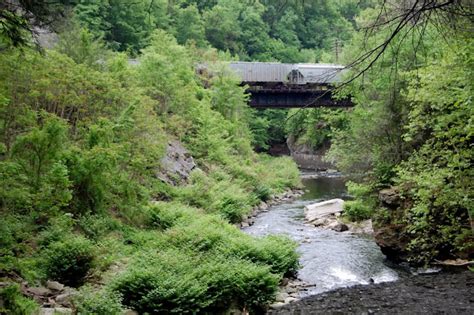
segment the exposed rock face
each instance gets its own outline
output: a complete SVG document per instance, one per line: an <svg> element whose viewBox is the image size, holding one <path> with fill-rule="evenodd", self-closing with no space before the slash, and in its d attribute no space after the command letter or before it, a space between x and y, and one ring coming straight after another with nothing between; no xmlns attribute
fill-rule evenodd
<svg viewBox="0 0 474 315"><path fill-rule="evenodd" d="M330 163L323 161L324 156L329 147L329 143L320 148L315 150L306 144L298 144L294 136L290 136L287 140L287 145L290 151L291 156L300 168L308 169L312 169L320 171L330 169L336 168Z"/></svg>
<svg viewBox="0 0 474 315"><path fill-rule="evenodd" d="M397 188L393 187L390 188L384 189L379 192L379 199L383 206L390 208L396 208L401 205L400 204L401 201L400 194Z"/></svg>
<svg viewBox="0 0 474 315"><path fill-rule="evenodd" d="M407 253L406 248L409 242L409 237L406 235L404 230L405 226L397 223L397 219L402 213L401 204L402 200L399 191L395 186L390 188L384 189L379 192L379 199L381 207L389 211L390 216L390 220L386 221L380 220L375 220L374 225L374 237L376 242L388 259L397 262L405 261L407 257Z"/></svg>
<svg viewBox="0 0 474 315"><path fill-rule="evenodd" d="M196 169L196 165L193 158L190 153L186 150L182 144L178 141L173 140L169 142L167 147L165 156L161 159L161 168L157 175L158 178L169 184L174 185L178 185L186 183L192 170Z"/></svg>
<svg viewBox="0 0 474 315"><path fill-rule="evenodd" d="M398 262L405 261L407 256L406 250L409 240L404 233L404 226L400 225L392 224L382 225L374 224L374 237L377 244L380 248L383 254L387 256L387 258L393 261Z"/></svg>

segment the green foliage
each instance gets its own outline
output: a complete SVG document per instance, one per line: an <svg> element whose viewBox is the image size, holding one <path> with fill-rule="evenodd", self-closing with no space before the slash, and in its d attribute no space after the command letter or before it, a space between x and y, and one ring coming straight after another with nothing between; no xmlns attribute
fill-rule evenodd
<svg viewBox="0 0 474 315"><path fill-rule="evenodd" d="M97 241L107 235L109 232L120 229L121 225L119 222L110 217L106 215L92 214L88 214L83 216L78 220L77 225L82 231L87 238Z"/></svg>
<svg viewBox="0 0 474 315"><path fill-rule="evenodd" d="M372 208L361 200L357 200L353 201L346 201L344 204L344 216L347 216L348 219L352 221L360 221L370 219L374 209Z"/></svg>
<svg viewBox="0 0 474 315"><path fill-rule="evenodd" d="M254 132L258 137L256 142L257 148L261 148L265 149L269 145L275 143L286 143L285 123L287 115L288 110L278 109L266 109L264 110L256 110L254 113L254 118L250 126Z"/></svg>
<svg viewBox="0 0 474 315"><path fill-rule="evenodd" d="M258 241L248 236L243 235L236 228L225 223L222 219L212 216L205 216L207 217L197 218L193 221L185 225L177 225L167 231L166 235L167 243L175 246L179 248L187 248L198 251L211 253L216 251L230 257L237 257L241 259L249 260L255 263L270 266L272 272L280 275L291 274L296 271L298 264L298 257L295 251L295 243L285 237L273 236L258 240Z"/></svg>
<svg viewBox="0 0 474 315"><path fill-rule="evenodd" d="M65 235L68 235L72 233L74 225L74 220L68 215L62 215L57 217L53 217L48 220L47 224L44 224L43 229L38 236L38 244L42 247L46 247L55 242L57 242L63 239Z"/></svg>
<svg viewBox="0 0 474 315"><path fill-rule="evenodd" d="M197 170L192 173L191 180L191 184L183 188L179 193L178 198L183 201L188 202L192 205L203 208L210 213L218 213L231 222L236 223L241 221L244 214L248 213L251 205L255 203L253 197L246 192L226 174L221 171L215 171L208 176L201 171Z"/></svg>
<svg viewBox="0 0 474 315"><path fill-rule="evenodd" d="M203 256L170 250L154 254L149 254L146 258L142 258L115 281L112 287L123 296L123 303L139 312L162 313L188 313L213 312L227 310L229 301L235 301L240 307L254 308L272 300L274 296L278 282L278 278L270 273L266 267L256 265L242 260L230 259L217 256Z"/></svg>
<svg viewBox="0 0 474 315"><path fill-rule="evenodd" d="M8 274L10 272L22 273L25 271L19 261L23 257L27 256L31 250L28 243L31 238L31 234L36 228L34 223L31 217L24 216L17 214L8 214L2 216L2 220L0 220L0 270ZM30 273L35 273L32 269ZM29 278L29 274L24 276Z"/></svg>
<svg viewBox="0 0 474 315"><path fill-rule="evenodd" d="M100 1L96 0L86 0L81 2L75 6L74 11L79 21L97 37L103 37L109 44L113 48L122 51L128 51L136 53L147 44L148 38L154 26L154 19L151 11L158 9L155 6L151 8L145 1L139 1L132 3L121 0ZM160 5L157 0L155 5Z"/></svg>
<svg viewBox="0 0 474 315"><path fill-rule="evenodd" d="M222 51L228 51L244 60L248 59L265 61L278 60L284 62L315 62L324 51L333 56L334 40L345 41L349 39L354 28L354 16L363 8L370 6L370 1L358 2L353 1L333 2L267 1L252 2L223 0L202 1L184 0L169 2L164 0L148 2L139 1L130 5L125 1L119 0L100 1L94 0L82 1L74 7L75 18L97 38L104 38L110 47L123 51L129 51L135 54L141 49L147 46L152 30L158 28L174 35L180 44L193 43L200 47L204 47L209 44Z"/></svg>
<svg viewBox="0 0 474 315"><path fill-rule="evenodd" d="M352 96L356 106L350 114L346 128L335 132L328 158L335 161L339 169L349 173L356 173L374 190L397 184L402 201L398 209L377 210L374 218L380 226L395 224L403 227L403 233L410 239L406 251L409 261L415 264L428 264L434 260L460 257L465 258L472 254L473 247L472 224L472 172L472 99L472 72L472 40L463 29L471 26L472 22L460 18L455 29L449 29L451 36L449 43L440 40L435 25L428 23L422 33L416 31L416 26L404 35L398 34L380 59L364 75L364 80L356 80L348 86L343 94ZM355 34L352 43L344 52L348 61L363 53L366 47L373 47L394 30L381 25L369 38L362 32ZM346 213L354 217L366 217L374 207L368 199L358 198L346 205ZM360 26L369 24L378 13L377 9L368 9L358 18ZM367 63L363 63L353 71L360 71ZM417 42L419 49L413 50L412 42Z"/></svg>
<svg viewBox="0 0 474 315"><path fill-rule="evenodd" d="M359 221L366 220L371 218L377 205L377 199L374 194L374 190L372 186L365 184L361 184L349 181L346 184L348 188L348 193L356 199L344 202L344 216L353 221Z"/></svg>
<svg viewBox="0 0 474 315"><path fill-rule="evenodd" d="M223 248L222 250L229 255L248 260L258 264L261 264L270 266L273 273L288 276L294 276L296 273L299 266L298 255L296 252L296 244L291 240L283 236L269 236L258 241L249 238L246 243L235 238L226 245L222 244Z"/></svg>
<svg viewBox="0 0 474 315"><path fill-rule="evenodd" d="M77 310L77 314L84 315L88 314L95 315L118 315L123 313L121 301L123 300L120 295L116 293L105 290L97 291L93 287L87 286L83 286L80 290L78 295L74 296L74 304Z"/></svg>
<svg viewBox="0 0 474 315"><path fill-rule="evenodd" d="M56 242L52 243L45 249L43 253L45 261L45 268L47 277L51 279L56 280L67 285L76 287L84 283L85 278L92 267L95 256L94 247L91 242L86 239L79 236L72 236Z"/></svg>
<svg viewBox="0 0 474 315"><path fill-rule="evenodd" d="M20 286L16 284L12 284L7 286L0 288L0 300L2 301L2 305L0 305L0 313L16 315L29 315L37 312L38 308L38 304L34 300L24 297L20 290Z"/></svg>
<svg viewBox="0 0 474 315"><path fill-rule="evenodd" d="M217 60L232 58L214 51L197 49L207 45L205 16L201 2L191 6L159 0L146 7L144 2L130 4L125 1L90 1L81 1L73 10L80 25L66 27L55 50L45 50L42 55L32 51L5 51L0 57L0 132L0 210L3 219L0 223L0 267L8 274L15 273L32 283L52 278L70 286L80 286L99 275L107 285L123 293L125 305L148 311L203 312L226 311L232 303L243 309L258 309L273 299L280 278L297 270L297 259L294 243L285 238L254 239L229 224L238 222L261 200L299 184L299 174L295 164L288 158L274 159L253 153L252 143L258 143L249 126L256 115L246 105L248 96L227 68ZM167 142L180 140L190 152L198 166L185 186L171 186L161 181L156 174L166 169L161 163ZM264 7L256 3L254 12L239 3L246 26L238 40L252 47L252 54L265 56L267 36L262 18ZM79 313L120 314L120 295L99 289L84 288L75 303ZM216 74L211 78L200 78L194 71L195 63L206 57ZM126 53L118 54L106 50L106 46L136 53L143 48L139 66L129 66ZM264 26L256 39L252 29ZM127 268L122 277L118 277L117 269ZM152 34L155 25L161 29ZM177 43L189 43L187 48Z"/></svg>
<svg viewBox="0 0 474 315"><path fill-rule="evenodd" d="M179 203L157 202L152 204L145 210L148 214L148 218L146 224L147 226L161 230L165 230L179 223L187 223L200 213L197 209L189 207Z"/></svg>
<svg viewBox="0 0 474 315"><path fill-rule="evenodd" d="M35 128L26 134L17 138L13 145L12 151L12 155L19 163L24 173L31 181L31 190L35 195L34 202L36 208L43 211L47 210L52 211L59 209L68 203L71 198L69 189L70 183L67 170L65 166L60 159L60 155L65 141L67 128L64 122L53 116L42 115L41 120L44 120L44 124L40 127Z"/></svg>
<svg viewBox="0 0 474 315"><path fill-rule="evenodd" d="M99 58L104 58L108 53L101 40L94 38L92 33L87 29L79 26L75 20L59 35L59 40L55 48L60 52L68 56L79 64L86 64L91 67L98 68L100 63Z"/></svg>
<svg viewBox="0 0 474 315"><path fill-rule="evenodd" d="M297 143L302 144L306 144L315 149L321 148L329 143L338 130L345 130L347 127L348 113L344 110L338 110L323 108L317 108L315 109L307 109L303 110L299 109L293 109L289 111L285 127L286 133L290 136L294 137Z"/></svg>
<svg viewBox="0 0 474 315"><path fill-rule="evenodd" d="M179 44L185 44L189 42L192 42L198 46L201 47L206 45L204 22L196 6L192 5L185 8L178 8L176 14L174 21L174 33L177 40Z"/></svg>
<svg viewBox="0 0 474 315"><path fill-rule="evenodd" d="M409 247L412 262L426 263L435 257L454 257L473 250L474 244L472 233L473 199L472 179L474 175L471 165L474 152L472 146L473 128L472 87L466 83L472 81L472 68L474 59L472 57L472 40L460 38L455 43L455 47L445 53L443 59L434 61L416 73L410 73L409 89L407 97L411 101L410 120L404 140L416 142L419 148L397 168L397 182L406 196L414 202L405 215L408 224L406 229L413 236Z"/></svg>

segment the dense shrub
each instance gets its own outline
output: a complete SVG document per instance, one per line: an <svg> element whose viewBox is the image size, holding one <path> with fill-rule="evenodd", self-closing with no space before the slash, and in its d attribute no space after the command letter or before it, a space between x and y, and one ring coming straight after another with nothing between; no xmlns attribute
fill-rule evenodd
<svg viewBox="0 0 474 315"><path fill-rule="evenodd" d="M193 171L191 178L191 184L180 191L179 198L184 202L188 202L192 205L206 209L207 212L220 214L224 218L230 222L235 223L240 222L243 216L249 212L253 204L255 204L255 200L251 194L243 189L242 184L234 180L227 174L221 170L217 169L212 171L208 175L201 171Z"/></svg>
<svg viewBox="0 0 474 315"><path fill-rule="evenodd" d="M259 239L255 239L242 233L235 227L228 224L218 217L207 216L198 218L190 224L178 226L168 231L166 235L166 243L181 248L185 247L194 250L202 252L217 252L228 257L235 257L239 258L270 267L273 273L282 275L294 273L298 266L298 256L296 253L296 244L287 238L282 236L270 236Z"/></svg>
<svg viewBox="0 0 474 315"><path fill-rule="evenodd" d="M371 218L374 209L373 209L362 201L360 200L355 200L353 201L346 201L344 204L343 208L344 212L344 216L348 218L351 221L360 221L365 220Z"/></svg>
<svg viewBox="0 0 474 315"><path fill-rule="evenodd" d="M2 302L0 305L0 314L24 315L28 315L33 314L37 311L38 305L32 300L23 296L20 290L19 285L13 284L5 287L0 288L0 301Z"/></svg>
<svg viewBox="0 0 474 315"><path fill-rule="evenodd" d="M222 245L222 251L228 255L246 259L255 263L270 266L273 273L277 274L290 276L296 273L298 266L298 255L296 252L296 243L285 236L268 236L260 239L246 238L245 241L240 238L235 237Z"/></svg>
<svg viewBox="0 0 474 315"><path fill-rule="evenodd" d="M2 217L0 221L0 270L7 271L16 269L17 265L16 258L15 256L19 256L24 253L27 249L26 241L31 237L30 232L34 228L34 224L31 221L31 219L24 216L7 215Z"/></svg>
<svg viewBox="0 0 474 315"><path fill-rule="evenodd" d="M123 313L122 308L121 300L121 296L117 293L104 290L98 291L88 286L83 286L78 295L74 297L74 304L76 308L78 315L118 315Z"/></svg>
<svg viewBox="0 0 474 315"><path fill-rule="evenodd" d="M348 193L356 200L346 201L344 204L344 216L353 221L360 221L370 219L377 205L377 200L374 193L374 190L371 185L364 184L360 184L350 181L346 183L348 189Z"/></svg>
<svg viewBox="0 0 474 315"><path fill-rule="evenodd" d="M165 230L179 223L188 222L194 218L199 215L199 211L196 209L182 204L177 202L154 202L144 209L147 213L146 226L160 229Z"/></svg>
<svg viewBox="0 0 474 315"><path fill-rule="evenodd" d="M223 311L229 307L231 301L235 301L240 307L256 307L267 303L273 299L278 283L278 277L269 272L268 267L256 265L244 260L230 259L219 256L204 256L193 254L189 252L184 253L172 250L148 255L147 258L142 257L114 282L112 288L123 296L123 303L141 313L191 313Z"/></svg>
<svg viewBox="0 0 474 315"><path fill-rule="evenodd" d="M47 247L51 243L59 241L72 232L74 224L74 220L70 216L64 215L60 215L60 216L49 218L48 223L43 230L39 233L38 238L38 244L43 247Z"/></svg>
<svg viewBox="0 0 474 315"><path fill-rule="evenodd" d="M270 199L271 195L271 190L268 186L261 184L259 184L255 187L254 192L254 193L259 200L266 201Z"/></svg>
<svg viewBox="0 0 474 315"><path fill-rule="evenodd" d="M104 236L109 232L120 228L120 223L108 216L104 215L99 215L84 215L78 220L77 224L85 235L87 237L94 240L97 240Z"/></svg>
<svg viewBox="0 0 474 315"><path fill-rule="evenodd" d="M80 285L84 282L84 279L92 267L94 258L94 248L90 241L80 236L70 237L63 240L52 243L48 247L44 252L46 274L49 278L73 287Z"/></svg>

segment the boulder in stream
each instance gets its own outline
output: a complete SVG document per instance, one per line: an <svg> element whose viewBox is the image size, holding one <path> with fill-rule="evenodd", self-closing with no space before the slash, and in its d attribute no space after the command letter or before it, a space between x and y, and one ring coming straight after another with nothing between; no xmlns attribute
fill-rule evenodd
<svg viewBox="0 0 474 315"><path fill-rule="evenodd" d="M330 215L334 215L343 211L343 207L344 201L341 199L332 199L322 202L320 202L306 206L304 210L306 220L311 223L325 217Z"/></svg>

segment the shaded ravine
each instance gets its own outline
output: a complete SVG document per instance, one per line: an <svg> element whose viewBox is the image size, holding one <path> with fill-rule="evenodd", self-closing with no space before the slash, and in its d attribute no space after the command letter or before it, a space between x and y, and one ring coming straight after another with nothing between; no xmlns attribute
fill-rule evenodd
<svg viewBox="0 0 474 315"><path fill-rule="evenodd" d="M253 225L244 229L246 233L257 236L262 236L272 234L284 234L288 236L299 244L298 251L300 255L300 263L301 267L298 273L298 278L306 284L297 294L301 298L339 288L361 284L378 283L397 280L397 272L387 266L384 262L385 258L372 238L347 232L337 232L330 230L319 229L304 223L304 206L316 202L333 198L344 198L346 194L346 189L343 178L336 175L319 177L306 175L302 180L307 192L296 201L271 207L265 212L260 213L255 219Z"/></svg>

